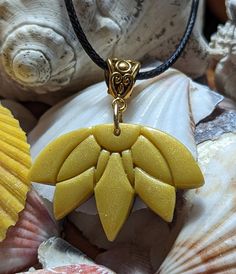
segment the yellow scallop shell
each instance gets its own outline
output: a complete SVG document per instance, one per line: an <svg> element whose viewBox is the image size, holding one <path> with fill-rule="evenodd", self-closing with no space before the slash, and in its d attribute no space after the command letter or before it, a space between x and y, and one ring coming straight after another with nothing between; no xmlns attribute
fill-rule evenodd
<svg viewBox="0 0 236 274"><path fill-rule="evenodd" d="M27 143L26 136L22 129L20 128L19 123L12 115L10 111L0 105L0 241L4 240L6 236L6 233L9 227L15 225L18 219L19 212L23 210L25 206L26 196L30 186L30 182L28 178L28 173L31 166L30 148Z"/></svg>
<svg viewBox="0 0 236 274"><path fill-rule="evenodd" d="M118 137L113 134L114 127L111 123L74 131L64 135L53 141L40 153L31 170L30 175L32 181L49 184L56 184L54 199L54 213L56 218L60 219L87 200L94 194L100 219L107 237L111 241L115 239L128 216L136 194L157 214L168 222L172 221L175 205L176 188L196 188L203 185L204 179L198 166L191 154L180 142L167 134L157 130L137 125L121 124L121 133Z"/></svg>

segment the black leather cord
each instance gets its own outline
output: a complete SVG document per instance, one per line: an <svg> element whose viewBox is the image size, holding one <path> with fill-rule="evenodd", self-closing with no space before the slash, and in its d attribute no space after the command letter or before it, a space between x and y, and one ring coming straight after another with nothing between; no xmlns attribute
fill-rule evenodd
<svg viewBox="0 0 236 274"><path fill-rule="evenodd" d="M152 78L162 73L172 66L177 60L183 51L191 35L196 19L199 4L199 0L193 0L192 3L191 10L186 29L183 36L180 41L172 55L163 63L154 69L144 72L138 72L136 79L140 79L139 80ZM73 27L74 31L78 38L83 48L88 55L92 60L97 65L104 70L108 69L107 63L101 58L93 48L89 42L81 26L78 18L73 4L73 0L64 0L71 23Z"/></svg>

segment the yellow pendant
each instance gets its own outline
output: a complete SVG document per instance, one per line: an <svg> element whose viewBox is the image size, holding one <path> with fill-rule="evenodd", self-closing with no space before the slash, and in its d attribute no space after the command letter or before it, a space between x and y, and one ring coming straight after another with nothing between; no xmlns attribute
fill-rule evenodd
<svg viewBox="0 0 236 274"><path fill-rule="evenodd" d="M27 193L30 187L30 182L28 178L28 174L31 164L30 149L26 139L26 135L20 127L18 121L14 118L9 110L1 106L0 107L0 241L4 240L6 236L6 233L9 227L15 225L18 219L19 213L24 209Z"/></svg>
<svg viewBox="0 0 236 274"><path fill-rule="evenodd" d="M106 124L78 130L64 135L53 141L40 153L33 166L30 173L30 179L36 182L56 185L54 197L54 214L57 219L61 219L94 195L100 219L108 240L113 241L122 227L130 212L136 194L157 214L167 222L172 222L176 199L176 189L196 188L203 185L204 179L198 166L191 154L180 142L167 134L158 130L142 126L122 123L122 114L127 108L126 100L131 94L137 72L140 66L137 62L114 59L108 61L109 71L105 74L108 85L108 93L115 97L112 104L114 111L114 124Z"/></svg>
<svg viewBox="0 0 236 274"><path fill-rule="evenodd" d="M40 153L33 166L30 173L31 180L36 182L56 185L54 200L54 214L57 219L61 219L88 199L94 194L100 219L108 239L114 240L128 216L136 193L156 214L168 222L172 221L175 204L175 189L196 188L202 186L204 181L201 171L189 151L178 141L167 134L160 131L138 125L120 124L121 132L119 136L114 136L114 124L106 124L71 132L60 137L51 143Z"/></svg>

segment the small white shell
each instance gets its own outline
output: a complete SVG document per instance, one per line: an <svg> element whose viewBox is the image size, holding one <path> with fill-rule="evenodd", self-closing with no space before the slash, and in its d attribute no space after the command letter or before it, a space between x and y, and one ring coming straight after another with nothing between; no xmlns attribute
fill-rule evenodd
<svg viewBox="0 0 236 274"><path fill-rule="evenodd" d="M93 265L95 265L95 263L87 257L81 252L62 239L57 237L52 237L40 245L38 251L38 258L40 263L41 263L43 268L51 268L61 266L80 264ZM50 255L53 254L53 256Z"/></svg>
<svg viewBox="0 0 236 274"><path fill-rule="evenodd" d="M231 133L222 135L217 141L208 141L198 146L200 164L205 177L205 184L203 188L187 192L186 197L192 205L189 215L171 251L157 273L162 274L188 274L211 273L223 273L232 274L236 273L236 214L235 210L236 202L236 191L235 187L236 175L235 163L236 159L236 135Z"/></svg>
<svg viewBox="0 0 236 274"><path fill-rule="evenodd" d="M216 34L212 35L210 44L209 53L210 57L216 65L215 70L215 82L217 89L224 93L232 99L236 100L236 65L236 6L236 2L233 0L226 1L227 13L230 20L224 25L219 25Z"/></svg>

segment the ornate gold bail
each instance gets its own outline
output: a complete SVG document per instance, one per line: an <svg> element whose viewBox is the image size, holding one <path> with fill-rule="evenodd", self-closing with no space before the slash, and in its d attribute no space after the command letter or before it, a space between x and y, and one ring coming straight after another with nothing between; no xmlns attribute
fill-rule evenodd
<svg viewBox="0 0 236 274"><path fill-rule="evenodd" d="M122 121L122 116L123 112L127 109L126 99L131 96L136 79L136 76L140 68L140 63L136 61L128 60L121 60L116 58L110 59L110 57L107 61L108 67L108 71L105 72L105 76L108 88L108 93L114 97L112 104L114 115L114 134L119 137L121 130L119 125Z"/></svg>

